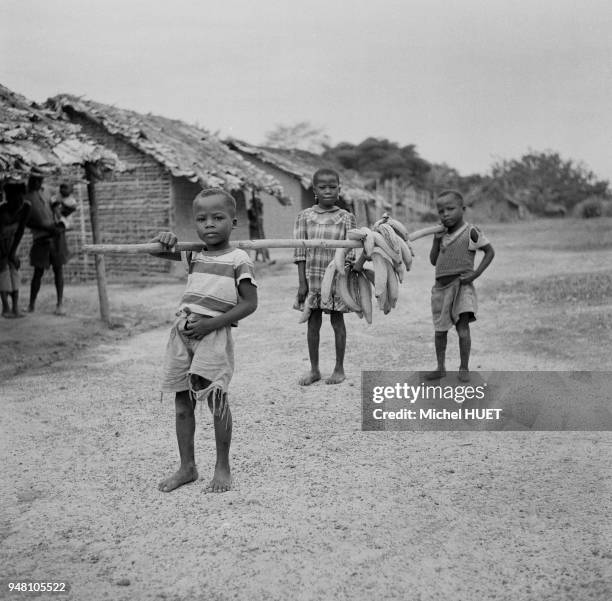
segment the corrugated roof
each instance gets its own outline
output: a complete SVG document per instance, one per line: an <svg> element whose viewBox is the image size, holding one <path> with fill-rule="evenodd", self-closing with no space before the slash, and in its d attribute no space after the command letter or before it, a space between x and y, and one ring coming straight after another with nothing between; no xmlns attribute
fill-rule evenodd
<svg viewBox="0 0 612 601"><path fill-rule="evenodd" d="M325 159L320 156L310 152L296 149L285 149L256 146L237 140L226 141L229 147L254 157L279 169L295 177L306 191L312 187L312 176L318 168L329 167L335 170L340 174L342 193L343 197L350 202L359 201L363 202L376 198L376 193L366 189L366 183L359 175Z"/></svg>
<svg viewBox="0 0 612 601"><path fill-rule="evenodd" d="M230 191L250 187L265 191L277 197L282 202L286 202L281 185L276 179L254 166L237 153L231 150L213 134L197 126L188 124L182 121L151 114L144 115L137 112L62 93L49 100L52 105L68 112L73 111L100 125L112 135L117 135L164 166L176 177L184 177L205 187L221 187Z"/></svg>
<svg viewBox="0 0 612 601"><path fill-rule="evenodd" d="M60 171L67 166L89 162L95 163L103 169L122 169L123 165L115 153L92 141L82 134L80 127L61 118L53 112L0 85L0 178L9 178L22 179L28 176L33 169L44 174Z"/></svg>

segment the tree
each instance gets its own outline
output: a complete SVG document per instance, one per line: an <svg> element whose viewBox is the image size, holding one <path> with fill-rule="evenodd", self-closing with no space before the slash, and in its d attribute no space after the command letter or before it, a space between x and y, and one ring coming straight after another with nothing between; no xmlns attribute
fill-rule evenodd
<svg viewBox="0 0 612 601"><path fill-rule="evenodd" d="M535 213L543 213L552 205L561 205L569 210L582 201L592 196L610 197L609 183L603 180L597 180L595 175L583 165L570 160L563 160L557 152L538 152L532 151L518 159L497 161L491 169L491 178L503 188L509 195L522 198L529 209Z"/></svg>
<svg viewBox="0 0 612 601"><path fill-rule="evenodd" d="M329 146L329 138L324 129L313 125L308 121L302 121L293 125L277 124L274 129L266 133L266 137L264 143L265 146L287 149L299 149L309 151L319 155L323 150Z"/></svg>
<svg viewBox="0 0 612 601"><path fill-rule="evenodd" d="M430 170L427 174L425 180L425 186L434 196L446 189L454 189L466 195L475 187L482 183L484 178L478 174L472 174L467 176L463 176L454 168L445 163L439 164L432 164Z"/></svg>
<svg viewBox="0 0 612 601"><path fill-rule="evenodd" d="M430 168L430 164L419 156L415 145L409 145L401 147L396 143L384 138L369 137L356 145L344 142L326 150L322 155L326 158L337 161L346 168L354 170L366 177L379 182L390 180L397 180L404 183L422 187L426 175Z"/></svg>

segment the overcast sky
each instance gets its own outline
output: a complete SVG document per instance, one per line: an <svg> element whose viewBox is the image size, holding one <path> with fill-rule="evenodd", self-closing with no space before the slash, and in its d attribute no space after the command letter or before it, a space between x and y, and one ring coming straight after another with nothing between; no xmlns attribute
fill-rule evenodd
<svg viewBox="0 0 612 601"><path fill-rule="evenodd" d="M307 120L325 129L333 142L359 142L368 136L386 137L403 145L413 143L426 160L449 163L463 173L486 172L495 159L517 157L529 150L557 150L565 157L582 161L600 177L612 180L612 7L606 0L448 0L273 0L173 1L108 0L93 2L74 0L0 0L0 83L38 102L62 91L123 107L196 122L210 130L260 144L273 126Z"/></svg>

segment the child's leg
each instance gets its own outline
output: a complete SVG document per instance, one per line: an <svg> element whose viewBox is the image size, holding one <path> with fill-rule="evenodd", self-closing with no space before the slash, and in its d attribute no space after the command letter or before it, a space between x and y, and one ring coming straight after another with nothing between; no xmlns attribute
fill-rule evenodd
<svg viewBox="0 0 612 601"><path fill-rule="evenodd" d="M308 322L307 339L311 368L310 372L306 374L299 379L299 384L305 386L309 385L321 379L319 368L319 349L320 331L322 320L322 311L319 309L313 309L309 317Z"/></svg>
<svg viewBox="0 0 612 601"><path fill-rule="evenodd" d="M13 316L18 317L23 317L23 315L20 311L19 306L19 292L18 290L14 290L11 294L12 304L12 312Z"/></svg>
<svg viewBox="0 0 612 601"><path fill-rule="evenodd" d="M447 331L435 331L435 348L437 363L437 369L431 372L427 372L425 375L425 379L433 380L446 376L445 357L447 345Z"/></svg>
<svg viewBox="0 0 612 601"><path fill-rule="evenodd" d="M197 480L198 476L195 464L194 451L194 440L195 426L194 403L191 398L189 391L176 392L175 404L176 420L176 431L181 464L178 470L171 476L161 481L158 488L164 492L169 492L180 486L189 482Z"/></svg>
<svg viewBox="0 0 612 601"><path fill-rule="evenodd" d="M335 339L336 361L334 370L330 377L326 379L326 384L336 384L342 382L345 378L345 374L343 365L346 343L346 331L343 313L335 311L332 311L330 315L331 324L334 331Z"/></svg>
<svg viewBox="0 0 612 601"><path fill-rule="evenodd" d="M63 266L60 264L53 264L55 289L56 287L57 303L55 313L58 315L65 315L65 311L63 309L63 291L64 287L63 270Z"/></svg>
<svg viewBox="0 0 612 601"><path fill-rule="evenodd" d="M224 395L223 402L225 406L223 410L213 414L216 448L216 461L214 473L212 480L206 488L207 492L225 492L231 489L231 477L229 459L229 452L231 443L232 431L232 417L231 412L227 403L227 396ZM213 405L209 400L209 406Z"/></svg>
<svg viewBox="0 0 612 601"><path fill-rule="evenodd" d="M44 272L44 268L40 267L35 267L31 283L30 290L30 295L28 311L34 312L36 299L40 289L42 279Z"/></svg>
<svg viewBox="0 0 612 601"><path fill-rule="evenodd" d="M456 329L459 339L460 365L458 377L461 381L469 382L469 370L468 366L471 348L471 338L469 324L469 313L460 313L459 320L456 325Z"/></svg>
<svg viewBox="0 0 612 601"><path fill-rule="evenodd" d="M9 293L4 291L2 291L1 293L0 291L0 295L2 306L2 316L5 317L10 317L12 316L8 301Z"/></svg>

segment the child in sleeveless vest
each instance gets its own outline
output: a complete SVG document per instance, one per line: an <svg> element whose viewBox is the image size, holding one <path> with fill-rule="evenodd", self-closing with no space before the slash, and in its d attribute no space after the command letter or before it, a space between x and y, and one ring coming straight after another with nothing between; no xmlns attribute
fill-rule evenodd
<svg viewBox="0 0 612 601"><path fill-rule="evenodd" d="M442 224L446 227L446 231L435 236L430 254L430 261L435 267L435 275L436 281L431 294L431 305L435 336L435 344L437 363L437 369L426 374L426 379L438 379L446 376L445 358L447 342L447 331L455 327L459 338L460 366L458 374L459 381L469 382L469 360L471 348L471 339L469 323L476 320L477 308L477 300L476 291L472 282L484 272L494 258L494 251L490 243L479 229L464 221L465 205L461 194L453 189L441 192L437 199L437 208ZM484 257L476 269L474 267L475 254L478 249L484 251Z"/></svg>

